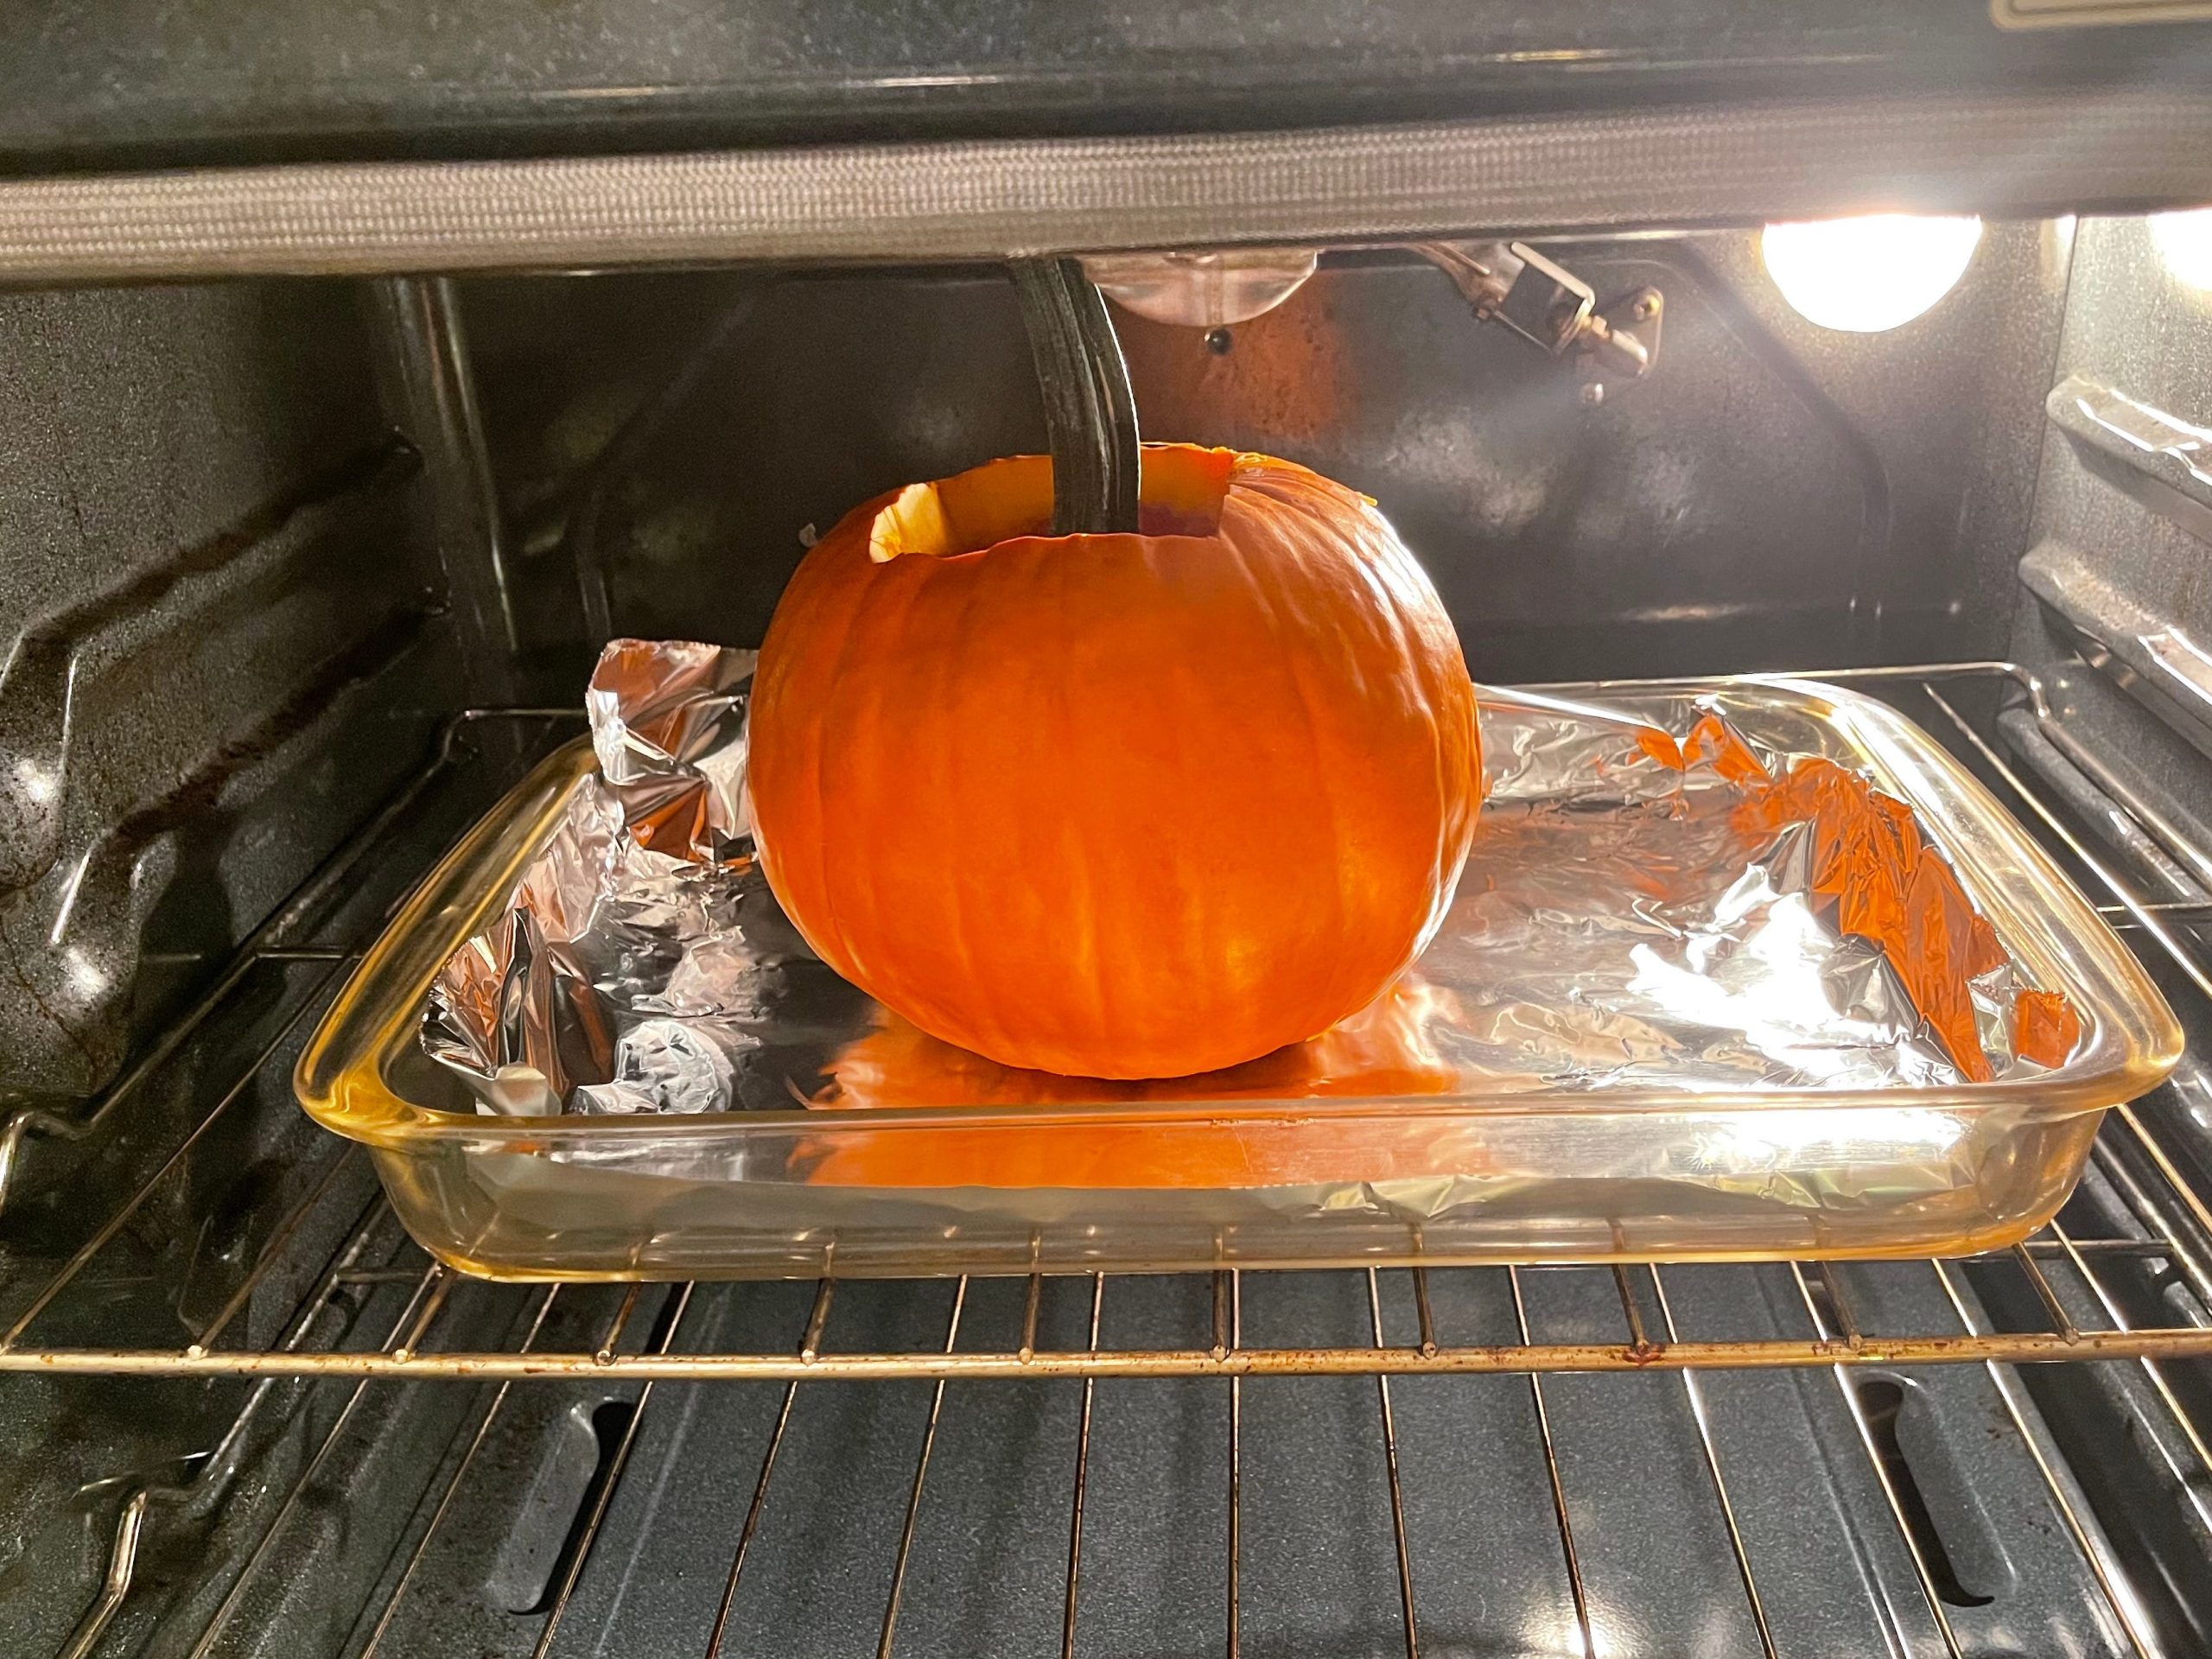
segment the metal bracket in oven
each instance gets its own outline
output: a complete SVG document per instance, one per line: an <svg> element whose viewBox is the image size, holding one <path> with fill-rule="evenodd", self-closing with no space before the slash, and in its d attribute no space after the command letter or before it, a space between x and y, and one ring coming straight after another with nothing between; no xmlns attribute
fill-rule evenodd
<svg viewBox="0 0 2212 1659"><path fill-rule="evenodd" d="M1574 274L1524 243L1428 242L1411 245L1412 250L1447 273L1481 320L1497 323L1552 356L1571 359L1582 379L1584 402L1601 403L1610 388L1643 378L1657 359L1664 298L1656 288L1639 288L1599 306L1593 289Z"/></svg>

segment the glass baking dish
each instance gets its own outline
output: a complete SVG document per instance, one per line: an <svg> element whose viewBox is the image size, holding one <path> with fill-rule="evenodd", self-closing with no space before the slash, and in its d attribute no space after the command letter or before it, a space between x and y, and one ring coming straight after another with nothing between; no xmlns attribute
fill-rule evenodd
<svg viewBox="0 0 2212 1659"><path fill-rule="evenodd" d="M2050 1069L2014 1067L1993 1081L1761 1087L1636 1070L1609 1088L1491 1073L1465 1087L1395 1089L1389 1066L1353 1067L1325 1093L1267 1092L1268 1061L1205 1080L1092 1087L1053 1078L1032 1098L1008 1097L1008 1074L978 1061L972 1098L957 1092L964 1069L937 1057L932 1104L615 1116L479 1115L417 1040L428 990L453 951L495 920L594 762L583 740L550 756L437 865L353 975L301 1057L295 1082L304 1107L327 1128L368 1145L392 1205L415 1238L444 1262L492 1278L667 1279L1387 1264L1968 1254L2015 1243L2047 1220L2072 1188L2105 1109L2155 1086L2179 1058L2179 1027L2139 965L2047 856L1951 757L1887 704L1822 683L1757 678L1605 688L1611 705L1675 730L1711 710L1783 752L1830 757L1909 804L2030 983L2065 992L2082 1023L2071 1056ZM1417 967L1423 999L1456 1011L1499 966L1449 926ZM905 1063L895 1040L868 1059L878 1078Z"/></svg>

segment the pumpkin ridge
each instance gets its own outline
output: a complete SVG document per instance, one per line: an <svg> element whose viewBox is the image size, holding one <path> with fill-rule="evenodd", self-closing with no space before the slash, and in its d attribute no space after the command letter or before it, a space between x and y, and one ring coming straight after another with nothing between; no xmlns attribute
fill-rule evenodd
<svg viewBox="0 0 2212 1659"><path fill-rule="evenodd" d="M1471 833L1468 813L1453 814L1453 803L1466 799L1471 788L1478 808L1480 791L1478 760L1471 779L1463 778L1455 790L1449 777L1455 751L1463 747L1445 727L1432 707L1428 720L1434 798L1441 810L1455 818L1453 831L1440 840L1432 868L1436 899L1430 918L1415 945L1414 956L1433 938L1450 905ZM1404 613L1408 598L1423 598L1440 605L1427 572L1395 537L1376 550L1363 544L1356 552L1358 569L1381 613L1389 617L1402 659L1412 662L1420 658L1411 620ZM1455 715L1461 702L1459 684L1451 682L1440 688L1423 685L1430 693L1440 690L1454 706ZM1478 741L1472 735L1471 683L1467 684L1469 752L1476 752ZM1377 569L1395 565L1403 569Z"/></svg>
<svg viewBox="0 0 2212 1659"><path fill-rule="evenodd" d="M760 755L759 734L782 732L779 705L791 696L790 677L805 665L800 661L787 671L778 646L779 623L787 623L786 632L800 631L823 607L815 601L827 588L831 574L826 565L820 578L804 588L799 586L805 575L804 563L792 585L801 606L788 616L781 602L762 643L766 696L756 702L748 715L748 728L754 728L748 765L757 772ZM794 758L807 779L814 805L813 820L817 826L829 822L825 782L824 726L817 721L803 724L800 753ZM827 904L812 929L795 913L790 918L815 951L842 971L852 957L833 904ZM814 890L826 895L830 890L824 837L818 833L798 838L807 844L802 856L811 854ZM836 684L859 625L861 607L855 605L846 613L832 665L831 684ZM776 866L784 854L775 847L776 837L762 835L756 813L756 839L763 855L763 869L774 890ZM817 937L824 920L829 937Z"/></svg>
<svg viewBox="0 0 2212 1659"><path fill-rule="evenodd" d="M851 717L864 732L879 733L885 723L882 713L888 689L877 676L847 671L853 645L861 636L895 634L889 612L896 606L898 626L904 627L920 607L933 572L925 566L912 569L890 583L868 581L875 569L872 563L848 559L860 567L849 580L860 581L864 589L849 611L854 624L827 678L824 696L829 706L816 729L825 732L841 708L856 710ZM867 878L852 893L859 913L848 915L834 899L825 899L842 948L840 969L873 994L874 964L861 959L855 938L882 938L885 923L880 882ZM817 797L817 844L823 849L823 893L835 893L829 874L832 865L849 861L851 868L873 874L875 865L849 805L831 811L826 794ZM817 777L829 779L833 758L824 753ZM864 753L868 745L853 746Z"/></svg>
<svg viewBox="0 0 2212 1659"><path fill-rule="evenodd" d="M1269 637L1274 643L1306 723L1309 751L1318 755L1324 752L1320 727L1300 661L1303 651L1285 647L1280 613L1273 593L1255 579L1248 555L1236 538L1224 538L1245 587L1266 619ZM1339 950L1349 935L1349 907L1344 888L1344 849L1339 831L1343 820L1333 777L1325 766L1315 771L1328 826L1328 841L1336 852L1331 864L1330 892L1334 905L1331 936Z"/></svg>
<svg viewBox="0 0 2212 1659"><path fill-rule="evenodd" d="M1101 914L1098 874L1090 857L1077 855L1065 860L1078 887L1071 895L1071 933L1077 943L1081 976L1090 982L1090 1011L1100 1028L1111 1028L1114 1024L1101 938L1105 920ZM1050 560L1055 574L1056 658L1063 664L1071 659L1077 632L1069 602L1069 589L1079 570L1071 559ZM1065 677L1054 677L1058 721L1063 744L1072 746L1077 736L1077 727L1082 716ZM1062 837L1069 837L1068 825L1058 826Z"/></svg>
<svg viewBox="0 0 2212 1659"><path fill-rule="evenodd" d="M962 589L951 626L944 631L936 652L938 688L937 708L957 706L950 688L965 679L968 664L963 647L972 640L971 624L982 585L971 578L960 582ZM980 966L970 932L966 906L953 903L942 906L946 917L945 931L963 978L973 983L995 978ZM973 760L962 753L963 731L949 722L938 734L934 756L943 787L950 798L964 798L967 793L957 776ZM1002 1046L1007 1039L1002 1023L987 1006L988 1036Z"/></svg>

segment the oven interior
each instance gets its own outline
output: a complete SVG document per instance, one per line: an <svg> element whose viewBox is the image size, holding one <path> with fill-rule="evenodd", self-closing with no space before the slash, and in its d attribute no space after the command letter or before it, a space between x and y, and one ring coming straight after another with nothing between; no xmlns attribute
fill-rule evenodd
<svg viewBox="0 0 2212 1659"><path fill-rule="evenodd" d="M2088 1178L2056 1223L2015 1253L1952 1262L1496 1268L760 1284L493 1286L440 1269L398 1230L367 1158L298 1113L289 1072L306 1032L412 881L539 753L580 730L579 688L610 632L755 645L804 546L859 500L1051 439L1015 289L1001 264L830 264L18 289L0 297L0 1649L20 1655L1401 1654L2190 1654L2212 1647L2211 1320L2212 1085L2195 1053L2212 1004L2212 592L2211 307L2143 217L1992 220L1956 288L1916 321L1866 334L1809 323L1768 279L1756 230L1555 238L1537 249L1598 294L1662 293L1665 339L1647 374L1595 397L1560 359L1484 321L1433 261L1401 246L1336 247L1281 305L1211 329L1116 316L1144 435L1268 450L1376 497L1437 582L1478 679L1503 683L1847 670L1948 743L2054 849L2160 978L2193 1039L2173 1083L2107 1120Z"/></svg>

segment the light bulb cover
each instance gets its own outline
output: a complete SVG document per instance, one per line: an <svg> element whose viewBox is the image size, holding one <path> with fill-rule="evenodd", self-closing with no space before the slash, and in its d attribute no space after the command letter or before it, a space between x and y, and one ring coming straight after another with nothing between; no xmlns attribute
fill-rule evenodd
<svg viewBox="0 0 2212 1659"><path fill-rule="evenodd" d="M1876 333L1900 327L1928 312L1957 284L1973 258L1983 230L1979 218L1879 214L1836 219L1770 224L1761 236L1762 257L1770 278L1794 310L1815 326L1842 332Z"/></svg>
<svg viewBox="0 0 2212 1659"><path fill-rule="evenodd" d="M2153 245L2171 275L2183 286L2212 294L2212 207L2152 214L2147 224Z"/></svg>

